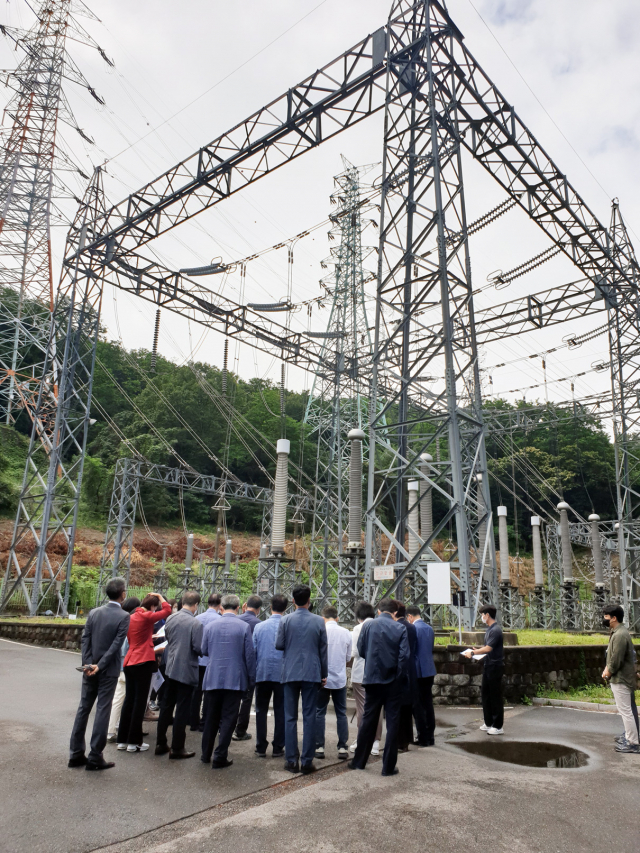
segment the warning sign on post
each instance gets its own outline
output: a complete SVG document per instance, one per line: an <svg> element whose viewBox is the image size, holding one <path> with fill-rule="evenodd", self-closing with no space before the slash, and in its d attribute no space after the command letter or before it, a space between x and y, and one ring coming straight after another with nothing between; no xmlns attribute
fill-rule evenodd
<svg viewBox="0 0 640 853"><path fill-rule="evenodd" d="M393 580L395 576L393 564L389 566L378 566L374 567L374 581Z"/></svg>

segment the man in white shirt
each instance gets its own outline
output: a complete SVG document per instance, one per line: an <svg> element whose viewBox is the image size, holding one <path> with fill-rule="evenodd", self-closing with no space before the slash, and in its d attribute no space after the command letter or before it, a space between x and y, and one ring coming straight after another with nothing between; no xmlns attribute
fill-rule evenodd
<svg viewBox="0 0 640 853"><path fill-rule="evenodd" d="M333 702L337 723L338 745L338 757L345 760L348 756L347 742L349 733L346 709L346 694L347 688L346 665L352 655L352 637L348 630L339 626L337 620L338 612L334 606L326 606L322 612L327 632L328 654L328 675L325 686L320 688L318 692L316 715L316 748L315 757L319 759L325 758L325 735L326 713L330 698Z"/></svg>
<svg viewBox="0 0 640 853"><path fill-rule="evenodd" d="M358 623L352 631L352 645L353 659L351 675L351 685L356 705L356 713L358 728L360 727L364 711L365 697L365 689L363 684L365 660L359 656L357 645L361 630L364 623L375 618L375 608L368 602L362 601L357 604L355 614ZM379 755L380 740L382 733L382 714L380 714L371 754L375 756ZM357 745L357 740L350 745L350 752L355 752Z"/></svg>

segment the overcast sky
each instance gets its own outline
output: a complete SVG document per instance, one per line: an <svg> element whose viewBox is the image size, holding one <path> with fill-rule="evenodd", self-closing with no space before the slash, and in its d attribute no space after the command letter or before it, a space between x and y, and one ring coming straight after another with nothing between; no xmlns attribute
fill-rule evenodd
<svg viewBox="0 0 640 853"><path fill-rule="evenodd" d="M107 104L100 108L87 92L68 84L66 89L80 125L96 142L95 147L84 144L72 130L63 132L86 170L107 160L107 194L114 203L237 123L386 22L390 0L245 0L242 4L207 0L94 0L88 4L101 22L81 21L116 64L111 71L96 52L72 44L72 56ZM447 4L472 53L602 221L609 222L611 197L619 196L622 213L635 234L640 234L640 182L637 165L640 134L640 110L637 87L640 76L640 9L631 0L462 0ZM295 235L327 218L334 175L342 170L341 153L358 166L382 160L381 115L377 115L226 201L156 244L164 259L175 268L205 263L218 256L229 262ZM493 382L493 391L512 399L523 394L505 393L542 382L540 359L493 367L558 345L570 331L584 332L605 322L603 316L490 345L483 352L483 363ZM549 246L545 236L523 216L512 213L471 240L474 287L483 287L490 272L515 266ZM110 291L105 294L104 319L111 339L121 338L127 347L151 347L154 306ZM193 354L212 363L220 362L221 338L164 311L160 349L166 356L181 361ZM325 228L296 245L293 272L293 301L319 296L320 260L330 253ZM567 260L555 259L502 291L486 290L477 299L480 308L581 277ZM286 295L287 253L282 249L248 266L247 301L268 301ZM547 358L548 378L559 379L590 368L597 359L606 359L606 338L602 336L576 350L561 349ZM504 198L475 164L469 162L466 180L470 220L481 215ZM237 369L242 376L275 376L279 365L244 346L237 353ZM10 0L3 8L2 21L28 27L33 19L24 0ZM608 386L607 376L592 373L574 381L577 396ZM551 383L546 390L552 400L571 397L569 381ZM310 381L299 372L289 371L290 387L306 387ZM2 68L15 66L15 55L2 45ZM63 233L56 234L56 263L61 259ZM527 399L544 399L544 389L527 390ZM312 327L321 329L327 317L315 312ZM231 295L237 292L237 277L224 282ZM363 242L375 243L377 234L369 228ZM303 311L292 322L307 326Z"/></svg>

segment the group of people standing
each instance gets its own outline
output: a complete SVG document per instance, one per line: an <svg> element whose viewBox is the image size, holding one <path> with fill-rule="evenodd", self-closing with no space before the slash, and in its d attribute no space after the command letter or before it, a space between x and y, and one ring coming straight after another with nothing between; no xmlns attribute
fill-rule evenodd
<svg viewBox="0 0 640 853"><path fill-rule="evenodd" d="M398 749L407 750L411 742L426 748L434 743L435 723L431 690L435 674L433 659L434 632L421 618L420 609L388 599L380 602L376 613L371 603L359 602L356 611L357 624L352 632L338 625L336 608L327 605L319 617L311 612L311 589L300 584L291 591L295 610L285 615L290 600L282 594L272 596L270 618L260 620L261 597L250 595L241 614L238 596L213 594L208 601L208 609L198 615L199 593L185 592L178 612L157 592L142 600L126 599L124 579L114 578L106 585L107 604L90 612L82 637L82 694L71 737L69 766L97 770L115 766L103 756L109 730L116 732L117 749L131 753L147 751L143 728L152 679L158 667L157 647L153 647L158 624L163 624L162 679L155 754L175 759L193 758L196 753L186 748L186 727L202 733L201 760L220 770L233 764L228 754L231 740L249 740L248 725L255 694L256 730L255 755L265 759L268 749L267 717L272 703L274 724L270 755L283 758L286 771L306 774L317 770L312 760L325 758L326 712L331 701L336 714L338 757L346 759L353 753L349 767L363 770L371 754L379 755L383 709L387 726L381 774L395 775ZM358 726L357 740L348 746L347 669L351 665ZM85 734L89 713L97 702L96 714L88 757L86 753ZM298 740L298 707L302 705L302 748ZM412 736L415 719L417 740Z"/></svg>

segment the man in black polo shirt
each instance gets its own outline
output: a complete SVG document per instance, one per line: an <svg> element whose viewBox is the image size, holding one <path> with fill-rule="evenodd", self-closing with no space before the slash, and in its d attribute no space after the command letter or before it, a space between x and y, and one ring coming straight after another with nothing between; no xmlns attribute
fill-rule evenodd
<svg viewBox="0 0 640 853"><path fill-rule="evenodd" d="M495 621L496 609L493 605L485 605L480 610L482 622L487 628L484 639L484 646L465 652L466 656L470 658L474 655L485 655L482 685L482 699L484 722L480 729L490 735L497 735L504 734L503 724L504 714L502 691L502 679L504 671L503 631L501 626Z"/></svg>

